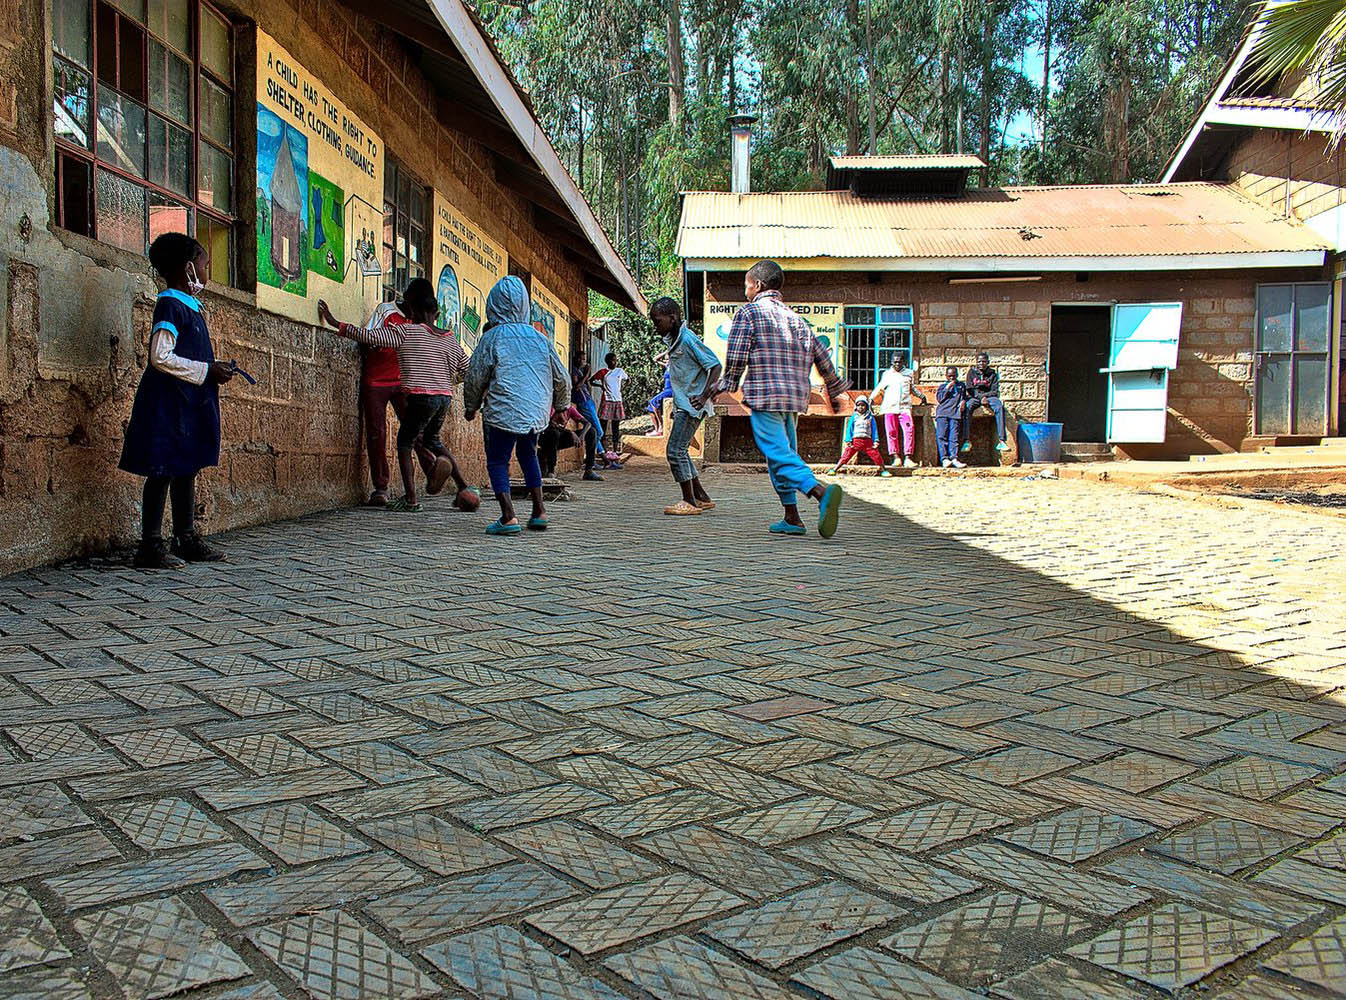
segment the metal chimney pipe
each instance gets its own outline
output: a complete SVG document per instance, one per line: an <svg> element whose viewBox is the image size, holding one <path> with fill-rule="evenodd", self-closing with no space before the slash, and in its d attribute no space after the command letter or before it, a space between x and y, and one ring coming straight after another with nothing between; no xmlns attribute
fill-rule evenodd
<svg viewBox="0 0 1346 1000"><path fill-rule="evenodd" d="M757 116L745 114L735 114L728 119L731 129L731 192L741 194L751 192L750 157L750 148L751 126L757 122Z"/></svg>

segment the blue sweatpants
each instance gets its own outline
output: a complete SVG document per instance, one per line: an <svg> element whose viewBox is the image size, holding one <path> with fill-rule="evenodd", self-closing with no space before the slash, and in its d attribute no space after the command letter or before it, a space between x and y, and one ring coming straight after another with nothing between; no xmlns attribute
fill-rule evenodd
<svg viewBox="0 0 1346 1000"><path fill-rule="evenodd" d="M818 485L818 480L797 453L797 414L768 411L750 411L750 424L756 445L766 459L770 478L783 506L796 505L796 491L806 493Z"/></svg>
<svg viewBox="0 0 1346 1000"><path fill-rule="evenodd" d="M542 476L537 453L537 433L515 434L485 423L483 428L487 470L493 492L497 495L510 496L510 462L512 454L516 454L524 477L525 484L529 489L542 487Z"/></svg>
<svg viewBox="0 0 1346 1000"><path fill-rule="evenodd" d="M941 462L956 459L958 454L960 434L960 429L963 422L956 417L941 417L935 417L938 453Z"/></svg>

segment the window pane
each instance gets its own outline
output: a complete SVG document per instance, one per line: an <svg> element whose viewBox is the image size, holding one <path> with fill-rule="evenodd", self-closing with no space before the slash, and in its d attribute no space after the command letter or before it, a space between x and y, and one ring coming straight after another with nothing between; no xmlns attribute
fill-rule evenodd
<svg viewBox="0 0 1346 1000"><path fill-rule="evenodd" d="M198 200L222 211L229 212L232 208L232 161L230 157L204 142L198 142Z"/></svg>
<svg viewBox="0 0 1346 1000"><path fill-rule="evenodd" d="M53 108L55 136L86 148L89 148L89 126L91 77L87 72L56 56L53 60Z"/></svg>
<svg viewBox="0 0 1346 1000"><path fill-rule="evenodd" d="M102 90L99 94L97 148L99 158L141 176L145 174L146 110L129 99L109 90Z"/></svg>
<svg viewBox="0 0 1346 1000"><path fill-rule="evenodd" d="M232 284L231 265L232 260L231 245L231 230L228 225L204 215L198 215L197 219L196 238L207 250L209 257L208 271L210 281L225 285Z"/></svg>
<svg viewBox="0 0 1346 1000"><path fill-rule="evenodd" d="M146 100L147 71L146 62L146 37L143 29L122 17L118 23L118 45L119 59L117 88L140 101Z"/></svg>
<svg viewBox="0 0 1346 1000"><path fill-rule="evenodd" d="M424 226L426 221L425 216L425 193L423 189L418 186L412 189L412 200L410 210L410 214L411 220L414 226Z"/></svg>
<svg viewBox="0 0 1346 1000"><path fill-rule="evenodd" d="M1331 324L1331 304L1330 287L1327 283L1299 284L1295 290L1296 319L1295 326L1295 351L1327 352L1329 344L1329 331Z"/></svg>
<svg viewBox="0 0 1346 1000"><path fill-rule="evenodd" d="M200 19L200 63L226 82L232 82L232 41L229 26L210 11L202 7Z"/></svg>
<svg viewBox="0 0 1346 1000"><path fill-rule="evenodd" d="M55 51L86 68L90 67L90 47L91 41L89 0L55 0L53 7L53 44Z"/></svg>
<svg viewBox="0 0 1346 1000"><path fill-rule="evenodd" d="M860 307L852 306L844 309L843 318L844 325L873 325L875 321L875 309L871 307Z"/></svg>
<svg viewBox="0 0 1346 1000"><path fill-rule="evenodd" d="M419 227L413 225L410 230L409 251L409 255L413 264L419 264L421 260L421 247L423 243L423 234Z"/></svg>
<svg viewBox="0 0 1346 1000"><path fill-rule="evenodd" d="M60 155L58 199L60 199L59 216L60 223L65 229L88 236L92 236L91 196L92 192L92 169L88 162L71 156Z"/></svg>
<svg viewBox="0 0 1346 1000"><path fill-rule="evenodd" d="M186 55L190 55L190 32L187 0L149 0L148 9L148 27L153 34Z"/></svg>
<svg viewBox="0 0 1346 1000"><path fill-rule="evenodd" d="M193 233L192 210L186 206L158 193L150 191L148 195L148 238L151 243L159 235L170 232L189 234Z"/></svg>
<svg viewBox="0 0 1346 1000"><path fill-rule="evenodd" d="M190 166L191 136L189 132L170 123L156 115L151 115L149 121L148 178L155 183L189 197L191 193L191 173Z"/></svg>
<svg viewBox="0 0 1346 1000"><path fill-rule="evenodd" d="M117 76L117 30L118 18L115 10L110 4L99 1L96 8L96 23L98 42L96 49L96 69L99 82L110 86L116 86Z"/></svg>
<svg viewBox="0 0 1346 1000"><path fill-rule="evenodd" d="M97 173L97 236L99 240L138 253L144 253L147 248L146 232L146 189L101 168Z"/></svg>
<svg viewBox="0 0 1346 1000"><path fill-rule="evenodd" d="M149 105L186 125L191 125L191 65L155 40L149 40Z"/></svg>
<svg viewBox="0 0 1346 1000"><path fill-rule="evenodd" d="M146 17L145 8L145 0L112 0L123 12L139 21L144 22Z"/></svg>
<svg viewBox="0 0 1346 1000"><path fill-rule="evenodd" d="M1292 311L1293 287L1289 285L1262 285L1257 288L1258 314L1258 351L1277 352L1290 350L1292 341Z"/></svg>
<svg viewBox="0 0 1346 1000"><path fill-rule="evenodd" d="M202 75L200 97L200 127L201 133L219 145L232 150L232 99L230 94L206 77Z"/></svg>
<svg viewBox="0 0 1346 1000"><path fill-rule="evenodd" d="M912 323L912 308L907 306L894 306L890 307L882 307L880 311L880 322L886 324L899 324L906 325Z"/></svg>
<svg viewBox="0 0 1346 1000"><path fill-rule="evenodd" d="M397 169L395 162L388 162L385 168L385 187L384 191L385 209L385 213L392 211L392 204L395 200Z"/></svg>
<svg viewBox="0 0 1346 1000"><path fill-rule="evenodd" d="M410 194L410 181L407 175L399 169L397 205L399 212L404 214L409 210Z"/></svg>

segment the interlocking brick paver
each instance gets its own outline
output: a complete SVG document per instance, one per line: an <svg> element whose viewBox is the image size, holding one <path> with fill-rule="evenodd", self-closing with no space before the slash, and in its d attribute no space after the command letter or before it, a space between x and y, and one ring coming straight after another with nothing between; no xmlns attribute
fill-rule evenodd
<svg viewBox="0 0 1346 1000"><path fill-rule="evenodd" d="M141 974L220 1000L275 1000L279 995L577 997L715 998L1004 996L1133 1000L1215 956L1197 988L1247 1000L1339 990L1340 907L1345 905L1346 633L1339 612L1346 524L1211 507L1075 481L852 477L843 530L823 554L814 539L787 546L743 526L777 517L759 478L706 473L723 510L692 524L644 517L664 504L670 484L634 467L591 487L529 546L500 546L433 497L424 516L395 524L353 510L240 532L233 562L151 578L120 569L39 570L0 583L0 997L110 997ZM80 928L150 913L151 939L107 925L98 940L123 942L106 966ZM1202 953L1162 969L1174 902L1203 914L1175 920ZM201 927L237 929L214 940L233 955L218 966L190 966ZM736 569L707 576L699 552L733 551ZM1104 967L1112 931L1139 973ZM595 560L547 558L581 545ZM567 953L567 934L602 961Z"/></svg>
<svg viewBox="0 0 1346 1000"><path fill-rule="evenodd" d="M235 951L224 943L176 897L172 896L105 909L74 921L75 930L88 942L90 950L129 996L160 997L205 984L241 978L250 971Z"/></svg>
<svg viewBox="0 0 1346 1000"><path fill-rule="evenodd" d="M828 881L712 923L704 929L707 935L734 950L770 968L779 968L803 956L901 917L906 911L875 896L834 881Z"/></svg>
<svg viewBox="0 0 1346 1000"><path fill-rule="evenodd" d="M1271 930L1221 915L1209 913L1182 903L1171 903L1113 928L1086 942L1068 949L1069 954L1165 989L1171 990L1193 983L1275 937Z"/></svg>

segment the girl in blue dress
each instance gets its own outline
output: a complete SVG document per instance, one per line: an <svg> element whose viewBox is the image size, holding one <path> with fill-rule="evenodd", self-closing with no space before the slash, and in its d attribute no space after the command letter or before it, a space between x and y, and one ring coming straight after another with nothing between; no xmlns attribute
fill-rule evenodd
<svg viewBox="0 0 1346 1000"><path fill-rule="evenodd" d="M221 435L218 386L234 377L234 367L216 360L197 296L205 286L199 275L207 273L208 253L197 241L182 233L166 233L155 239L149 250L150 262L167 286L157 299L153 314L148 363L136 393L119 466L123 470L145 478L142 507L142 538L133 563L139 568L165 569L182 567L185 561L220 561L224 554L208 545L195 528L195 477L201 468L218 465ZM171 548L162 537L163 514L170 494L172 501L173 538Z"/></svg>

